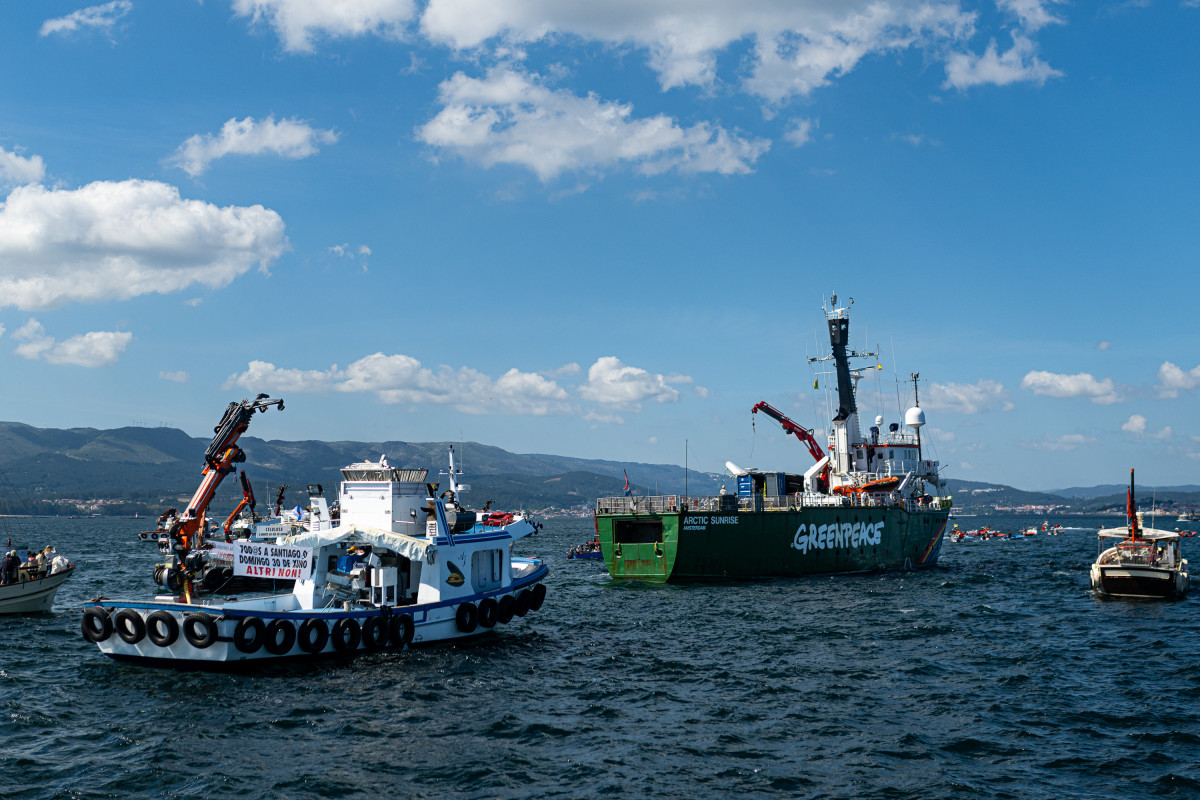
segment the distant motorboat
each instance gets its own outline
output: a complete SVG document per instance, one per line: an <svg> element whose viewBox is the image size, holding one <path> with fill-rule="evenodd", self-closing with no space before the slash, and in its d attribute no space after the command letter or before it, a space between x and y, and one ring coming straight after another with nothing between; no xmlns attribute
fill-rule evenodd
<svg viewBox="0 0 1200 800"><path fill-rule="evenodd" d="M1180 546L1181 536L1178 532L1142 527L1143 514L1135 511L1133 477L1132 469L1130 487L1127 493L1128 525L1123 527L1103 529L1099 530L1100 553L1090 569L1092 591L1103 596L1142 598L1183 598L1189 589L1188 561L1182 557Z"/></svg>

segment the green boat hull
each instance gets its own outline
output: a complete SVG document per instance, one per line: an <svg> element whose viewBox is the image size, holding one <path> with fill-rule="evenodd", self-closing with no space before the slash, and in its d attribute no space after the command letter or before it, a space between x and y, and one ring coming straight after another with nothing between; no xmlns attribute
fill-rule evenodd
<svg viewBox="0 0 1200 800"><path fill-rule="evenodd" d="M812 507L789 510L597 515L596 522L603 557L613 579L653 582L679 582L926 568L937 563L950 509L909 509L893 507Z"/></svg>

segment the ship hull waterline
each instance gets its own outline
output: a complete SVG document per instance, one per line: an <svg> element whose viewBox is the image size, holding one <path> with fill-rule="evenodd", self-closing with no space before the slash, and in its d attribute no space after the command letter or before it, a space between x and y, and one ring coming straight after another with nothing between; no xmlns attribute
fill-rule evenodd
<svg viewBox="0 0 1200 800"><path fill-rule="evenodd" d="M901 507L855 507L814 507L791 510L659 513L599 515L596 524L606 565L613 579L652 582L687 582L931 568L937 562L948 521L949 509L910 511Z"/></svg>

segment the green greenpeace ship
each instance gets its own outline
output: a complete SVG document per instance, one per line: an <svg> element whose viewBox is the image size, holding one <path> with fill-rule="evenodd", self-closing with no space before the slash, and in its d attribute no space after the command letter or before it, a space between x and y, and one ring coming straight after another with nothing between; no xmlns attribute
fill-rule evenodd
<svg viewBox="0 0 1200 800"><path fill-rule="evenodd" d="M801 474L741 470L731 463L727 465L738 479L737 495L697 496L608 497L596 500L596 526L603 556L612 578L653 582L686 581L923 568L937 563L952 501L939 495L938 462L924 459L919 431L926 421L917 401L905 414L905 431L895 422L883 433L881 416L866 437L861 435L855 394L862 371L850 367L849 359L877 355L848 350L850 305L838 308L836 294L824 311L830 335L831 355L811 360L835 362L837 410L829 432L827 449L822 449L810 431L798 425L764 402L751 409L769 415L806 445L815 463Z"/></svg>

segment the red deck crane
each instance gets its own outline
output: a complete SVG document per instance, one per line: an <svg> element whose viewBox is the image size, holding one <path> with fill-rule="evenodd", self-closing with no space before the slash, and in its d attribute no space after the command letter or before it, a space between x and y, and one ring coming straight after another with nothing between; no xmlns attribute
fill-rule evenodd
<svg viewBox="0 0 1200 800"><path fill-rule="evenodd" d="M779 423L785 432L793 434L806 446L813 457L818 462L827 456L815 438L812 431L795 423L771 405L764 401L756 404L752 409L752 414L756 414L761 411Z"/></svg>

